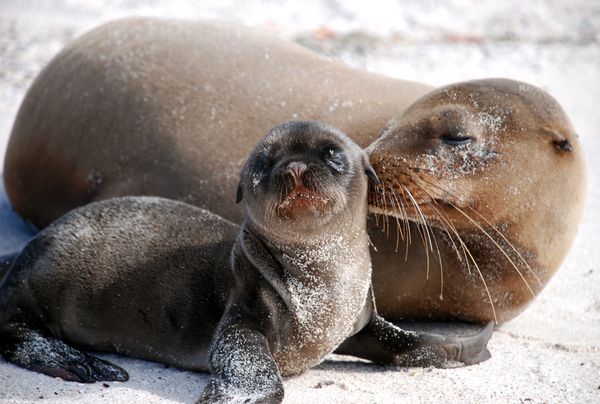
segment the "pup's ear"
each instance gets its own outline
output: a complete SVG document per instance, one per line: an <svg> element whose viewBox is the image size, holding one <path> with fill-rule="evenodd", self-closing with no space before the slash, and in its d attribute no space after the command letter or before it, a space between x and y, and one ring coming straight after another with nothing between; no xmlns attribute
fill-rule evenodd
<svg viewBox="0 0 600 404"><path fill-rule="evenodd" d="M372 184L373 185L379 185L381 182L378 177L375 171L372 167L369 161L368 156L364 155L363 161L365 172L369 180Z"/></svg>
<svg viewBox="0 0 600 404"><path fill-rule="evenodd" d="M238 204L242 201L243 197L243 185L241 180L238 184L236 194L236 204Z"/></svg>

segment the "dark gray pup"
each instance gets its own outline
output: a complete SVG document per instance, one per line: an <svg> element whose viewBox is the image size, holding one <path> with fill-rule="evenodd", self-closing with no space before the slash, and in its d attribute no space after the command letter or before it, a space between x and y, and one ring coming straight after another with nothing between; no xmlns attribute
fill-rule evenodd
<svg viewBox="0 0 600 404"><path fill-rule="evenodd" d="M209 212L178 202L152 197L128 197L91 204L71 212L43 230L26 247L0 285L0 352L6 360L29 369L76 382L127 381L127 373L121 368L71 347L119 353L193 370L212 371L214 375L202 394L200 402L280 402L283 397L282 376L296 374L322 361L331 352L358 356L383 364L441 365L450 359L472 364L490 357L485 345L491 334L491 325L476 336L455 338L405 331L378 317L370 290L371 269L366 228L368 177L377 180L364 152L350 139L335 129L316 122L290 122L274 128L258 143L242 170L237 196L246 217L241 228Z"/></svg>

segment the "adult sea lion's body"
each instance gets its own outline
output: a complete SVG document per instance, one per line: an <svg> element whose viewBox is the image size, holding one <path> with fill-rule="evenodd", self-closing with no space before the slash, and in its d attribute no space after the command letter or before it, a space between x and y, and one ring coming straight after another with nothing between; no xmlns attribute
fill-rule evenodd
<svg viewBox="0 0 600 404"><path fill-rule="evenodd" d="M373 175L365 153L342 133L318 123L293 123L277 127L255 148L242 173L238 194L244 209L244 222L241 228L207 211L177 201L143 197L118 198L77 209L46 228L25 249L0 285L0 353L9 361L29 369L75 381L127 380L126 371L74 348L66 343L96 350L118 352L194 370L212 370L215 376L205 389L201 402L280 401L283 395L281 376L296 374L317 363L334 350L383 363L404 363L439 364L449 359L473 363L489 358L485 345L491 333L491 325L477 336L466 338L447 338L435 335L403 331L379 317L369 296L371 270L366 229L367 175Z"/></svg>
<svg viewBox="0 0 600 404"><path fill-rule="evenodd" d="M122 195L157 195L185 201L211 210L236 223L241 219L241 211L229 200L236 187L236 175L247 153L268 127L290 118L319 119L341 128L362 147L371 144L390 119L399 115L411 102L428 91L428 87L355 70L324 59L307 50L254 31L218 23L130 19L107 24L73 42L47 66L34 83L22 105L10 139L5 162L5 178L10 198L21 215L42 227L71 208L96 200ZM416 223L423 220L414 214L403 236L413 241L406 255L396 236L395 219L387 216L378 224L370 223L371 238L378 252L373 254L375 292L384 315L394 319L450 318L474 321L507 320L521 311L557 269L572 240L581 215L585 184L582 151L562 110L550 96L537 88L508 80L483 80L454 86L464 92L459 98L468 100L474 121L454 119L452 113L439 119L457 131L479 127L478 98L493 87L493 96L483 99L488 126L504 121L503 132L485 131L492 137L515 135L493 159L494 163L481 166L476 175L456 164L456 170L436 178L460 177L459 186L447 191L479 201L475 208L484 207L490 197L492 207L503 200L502 212L516 211L510 220L488 208L484 217L502 231L519 217L525 225L511 228L507 235L518 254L500 238L493 242L468 219L454 215L457 234L470 237L471 252L483 275L464 259L465 252L440 236L439 255L444 277L442 290L437 251L425 252ZM408 145L410 128L403 131L386 131L386 142L394 158L438 153L434 147L393 148L391 144ZM453 107L450 99L418 104L411 109L422 116L438 117L440 109ZM540 283L529 281L531 294L512 265L522 265L519 253L539 275ZM545 131L569 139L571 151L560 150L547 138L536 133ZM434 124L412 132L420 136L439 138L445 134ZM376 211L399 215L397 208L371 203ZM537 173L543 165L546 171L527 186L528 173ZM497 186L487 184L487 177L499 178ZM521 184L517 194L511 186L513 179ZM518 257L508 261L499 249ZM489 307L490 295L497 307L496 314ZM375 164L379 174L385 172L385 165ZM514 101L526 97L528 104ZM576 195L571 201L561 195ZM522 158L529 152L536 158ZM474 220L486 225L478 216ZM378 230L386 222L385 231Z"/></svg>
<svg viewBox="0 0 600 404"><path fill-rule="evenodd" d="M17 117L7 151L4 171L8 194L18 212L41 228L73 208L92 201L122 195L158 195L193 203L235 222L241 222L241 210L229 201L235 190L239 169L256 142L273 126L292 119L312 119L326 122L341 129L363 148L371 143L387 121L431 88L421 84L397 80L350 68L328 60L300 46L254 30L224 23L134 18L109 23L83 36L68 46L43 70L30 89Z"/></svg>

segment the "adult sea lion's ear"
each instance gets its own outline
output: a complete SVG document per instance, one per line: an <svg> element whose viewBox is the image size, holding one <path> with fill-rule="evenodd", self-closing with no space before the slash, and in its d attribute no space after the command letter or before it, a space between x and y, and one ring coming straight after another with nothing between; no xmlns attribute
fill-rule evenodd
<svg viewBox="0 0 600 404"><path fill-rule="evenodd" d="M372 167L369 161L368 156L365 155L363 159L364 164L365 172L369 180L372 184L373 185L379 185L381 182L378 177L375 171Z"/></svg>
<svg viewBox="0 0 600 404"><path fill-rule="evenodd" d="M238 184L236 194L236 204L238 204L242 201L243 197L243 185L241 180Z"/></svg>

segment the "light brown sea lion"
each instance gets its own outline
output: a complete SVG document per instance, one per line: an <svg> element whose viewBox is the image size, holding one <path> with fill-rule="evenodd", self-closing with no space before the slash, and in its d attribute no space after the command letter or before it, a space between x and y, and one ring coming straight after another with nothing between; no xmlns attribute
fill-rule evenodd
<svg viewBox="0 0 600 404"><path fill-rule="evenodd" d="M0 286L0 354L11 362L35 371L73 381L128 380L125 370L78 350L69 344L90 349L121 353L193 370L213 371L213 377L199 401L205 403L256 402L280 402L283 397L282 376L294 375L318 363L335 350L385 364L416 363L439 366L451 359L471 364L490 358L485 346L492 332L491 324L476 336L453 338L402 330L378 316L370 293L371 269L366 225L368 176L375 178L365 152L338 130L316 122L293 122L275 127L257 146L242 169L238 194L245 213L241 228L205 210L176 201L152 197L125 197L91 204L70 212L44 230L26 247Z"/></svg>
<svg viewBox="0 0 600 404"><path fill-rule="evenodd" d="M506 140L486 157L467 152L461 165L454 157L446 165L456 171L431 172L437 183L469 206L480 210L485 220L468 210L464 212L486 229L486 220L498 226L516 250L501 238L496 241L512 262L497 254L499 250L470 220L454 211L454 224L487 281L488 294L474 265L465 270L464 248L439 247L445 281L442 292L437 252L425 253L415 222L420 216L411 215L411 245L406 256L400 243L398 253L396 228L370 224L371 239L379 252L373 255L375 290L383 314L394 319L418 319L507 320L518 313L557 269L572 240L581 215L585 185L583 155L564 112L551 97L540 89L510 80L485 80L453 85L458 103L469 103L446 115L440 115L443 109L451 109L451 99L434 95L414 104L406 118L400 114L414 100L429 91L429 87L362 72L322 58L305 49L252 30L219 23L131 19L109 23L81 37L60 53L35 80L21 107L10 138L5 163L6 190L15 207L25 217L42 226L72 208L96 200L125 195L158 195L197 204L238 223L242 212L228 198L235 191L236 175L247 153L268 127L291 118L318 119L341 128L362 147L371 144L390 119L398 116L379 143L377 156L384 156L383 144L390 145L386 161L394 162L403 156L454 156L437 142L419 144L415 138L476 130L490 140ZM540 283L529 280L520 254L539 275ZM391 180L381 159L375 156L376 168L388 185ZM524 283L513 266L519 267L533 292L523 293ZM430 126L411 127L412 123L430 116ZM471 157L487 162L467 170ZM466 152L480 143L456 147ZM496 301L495 317L489 302L489 296ZM520 228L509 218L522 218ZM386 217L382 223L396 223L394 218ZM501 126L497 131L489 129L497 122ZM443 235L434 239L444 244ZM503 209L495 211L500 200Z"/></svg>
<svg viewBox="0 0 600 404"><path fill-rule="evenodd" d="M404 255L406 238L426 247L408 253L420 255L411 261L424 260L430 265L408 266L397 272L390 243L385 243L382 233L372 234L373 242L386 250L374 256L374 285L381 312L392 318L453 318L480 321L491 319L505 321L519 313L546 284L559 267L568 251L584 212L586 189L586 172L583 151L574 130L561 107L547 93L530 85L509 80L478 80L442 87L422 97L388 125L379 139L368 148L370 159L383 184L371 192L371 210L425 225L416 228L386 217L382 225L395 238L405 239L392 249Z"/></svg>

